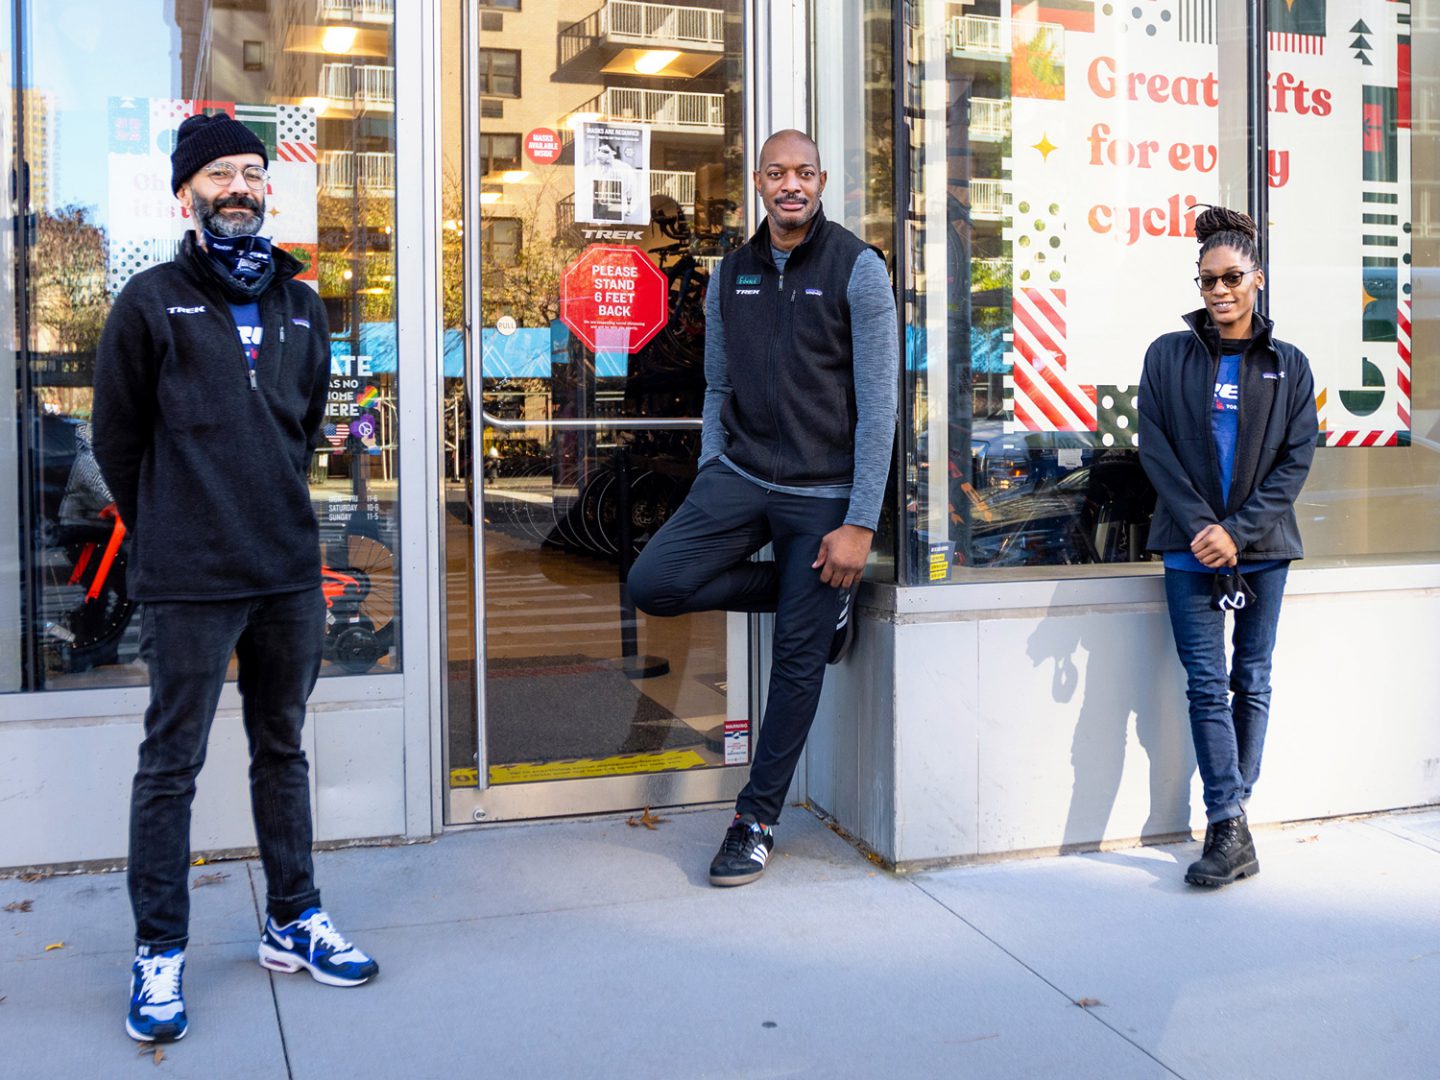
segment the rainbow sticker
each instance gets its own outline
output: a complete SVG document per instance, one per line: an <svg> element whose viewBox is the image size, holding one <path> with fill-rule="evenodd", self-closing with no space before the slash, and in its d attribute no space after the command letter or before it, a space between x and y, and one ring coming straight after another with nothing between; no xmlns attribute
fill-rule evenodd
<svg viewBox="0 0 1440 1080"><path fill-rule="evenodd" d="M365 390L357 394L356 399L357 406L363 408L368 406L379 397L379 390L373 386L367 386Z"/></svg>

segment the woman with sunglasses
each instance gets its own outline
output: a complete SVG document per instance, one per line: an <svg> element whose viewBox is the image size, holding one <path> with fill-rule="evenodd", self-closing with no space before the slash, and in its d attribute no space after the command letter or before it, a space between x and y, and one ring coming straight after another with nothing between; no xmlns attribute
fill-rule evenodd
<svg viewBox="0 0 1440 1080"><path fill-rule="evenodd" d="M1259 872L1245 813L1259 770L1270 705L1271 658L1289 561L1303 556L1294 504L1311 466L1318 430L1311 366L1301 350L1273 336L1273 323L1254 309L1264 284L1254 220L1242 213L1212 206L1197 217L1194 230L1201 247L1196 280L1204 306L1183 317L1188 329L1160 336L1146 353L1139 396L1139 449L1141 462L1158 495L1147 546L1163 555L1167 604L1177 650L1186 671L1190 721L1208 821L1202 857L1187 869L1186 882L1217 887ZM1225 610L1234 611L1233 656L1226 671Z"/></svg>

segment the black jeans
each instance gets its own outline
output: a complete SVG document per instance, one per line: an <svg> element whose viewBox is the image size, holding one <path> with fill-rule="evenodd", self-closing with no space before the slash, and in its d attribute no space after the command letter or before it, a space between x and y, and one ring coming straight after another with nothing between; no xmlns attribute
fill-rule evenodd
<svg viewBox="0 0 1440 1080"><path fill-rule="evenodd" d="M300 742L307 701L320 669L326 605L319 587L305 591L227 601L146 603L143 614L142 652L149 664L151 694L132 792L128 880L138 943L162 949L185 945L188 939L191 806L230 656L235 652L251 763L249 771L252 809L261 860L267 879L267 911L282 925L321 901L313 879L312 830L307 761Z"/></svg>
<svg viewBox="0 0 1440 1080"><path fill-rule="evenodd" d="M767 491L718 462L702 469L683 505L642 550L628 578L630 594L637 607L650 614L666 616L705 610L775 612L770 687L748 782L737 799L737 812L753 813L762 824L776 823L817 708L830 646L846 591L822 583L819 569L812 569L823 536L843 524L849 500L807 497ZM752 562L748 558L768 543L774 544L774 561Z"/></svg>

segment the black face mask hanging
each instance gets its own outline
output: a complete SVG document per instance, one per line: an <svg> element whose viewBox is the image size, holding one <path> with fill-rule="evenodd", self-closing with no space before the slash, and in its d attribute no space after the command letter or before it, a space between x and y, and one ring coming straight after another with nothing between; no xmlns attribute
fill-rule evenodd
<svg viewBox="0 0 1440 1080"><path fill-rule="evenodd" d="M1216 573L1213 580L1210 606L1217 611L1238 611L1254 605L1257 596L1244 580L1238 564L1233 567L1224 569Z"/></svg>

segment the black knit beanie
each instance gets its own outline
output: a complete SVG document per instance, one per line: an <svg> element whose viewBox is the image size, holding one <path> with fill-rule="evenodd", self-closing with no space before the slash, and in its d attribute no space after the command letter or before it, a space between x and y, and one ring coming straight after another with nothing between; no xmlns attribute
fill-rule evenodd
<svg viewBox="0 0 1440 1080"><path fill-rule="evenodd" d="M224 113L212 115L197 114L186 118L177 129L175 147L171 154L172 166L172 192L177 193L182 185L200 169L216 159L230 155L251 153L259 154L268 169L269 160L265 145L248 127Z"/></svg>

